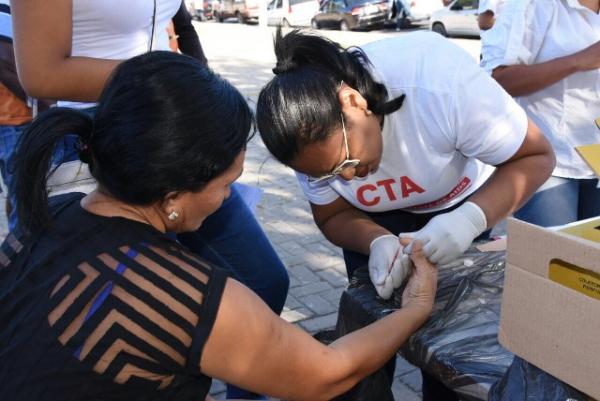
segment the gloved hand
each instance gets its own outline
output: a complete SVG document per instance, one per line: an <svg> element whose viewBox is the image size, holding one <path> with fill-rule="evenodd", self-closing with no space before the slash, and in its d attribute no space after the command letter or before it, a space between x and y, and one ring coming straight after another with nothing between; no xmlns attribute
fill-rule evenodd
<svg viewBox="0 0 600 401"><path fill-rule="evenodd" d="M379 296L384 299L390 298L394 289L399 287L408 276L411 270L410 257L403 252L403 248L400 244L398 237L390 234L381 236L374 239L370 245L370 253L368 265L369 269L369 274Z"/></svg>
<svg viewBox="0 0 600 401"><path fill-rule="evenodd" d="M466 202L453 211L435 216L419 231L407 233L402 233L398 236L402 238L405 237L420 241L423 245L423 251L427 259L434 264L442 264L449 263L460 255L469 247L473 240L486 230L487 226L486 216L479 206L472 202ZM406 248L407 253L411 253L413 241Z"/></svg>

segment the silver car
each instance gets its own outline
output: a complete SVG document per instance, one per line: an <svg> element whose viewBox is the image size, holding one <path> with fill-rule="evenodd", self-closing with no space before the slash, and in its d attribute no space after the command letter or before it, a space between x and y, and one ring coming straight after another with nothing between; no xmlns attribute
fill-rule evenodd
<svg viewBox="0 0 600 401"><path fill-rule="evenodd" d="M478 24L478 6L479 0L454 0L446 7L433 13L430 19L430 29L444 36L456 35L463 36L471 36L480 37L480 30Z"/></svg>

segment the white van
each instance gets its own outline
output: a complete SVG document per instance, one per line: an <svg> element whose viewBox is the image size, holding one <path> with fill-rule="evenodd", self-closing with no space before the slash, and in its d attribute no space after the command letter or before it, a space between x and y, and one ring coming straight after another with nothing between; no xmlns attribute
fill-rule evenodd
<svg viewBox="0 0 600 401"><path fill-rule="evenodd" d="M310 26L312 19L319 9L319 0L272 0L267 7L267 21L268 25L281 26Z"/></svg>

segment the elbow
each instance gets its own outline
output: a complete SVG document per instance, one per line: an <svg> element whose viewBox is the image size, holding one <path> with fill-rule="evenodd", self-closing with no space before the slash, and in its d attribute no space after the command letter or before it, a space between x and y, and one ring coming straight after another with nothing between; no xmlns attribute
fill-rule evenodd
<svg viewBox="0 0 600 401"><path fill-rule="evenodd" d="M43 79L40 77L30 76L27 74L20 74L19 77L21 84L27 95L34 98L43 99L47 99L56 98L56 97L51 88L51 82L47 79Z"/></svg>
<svg viewBox="0 0 600 401"><path fill-rule="evenodd" d="M336 363L327 363L320 366L312 385L304 395L302 401L323 401L330 400L346 392L356 385L364 375L360 374L358 367L353 365L351 358L345 356L343 352L328 347L327 352L332 354L331 357L337 359Z"/></svg>

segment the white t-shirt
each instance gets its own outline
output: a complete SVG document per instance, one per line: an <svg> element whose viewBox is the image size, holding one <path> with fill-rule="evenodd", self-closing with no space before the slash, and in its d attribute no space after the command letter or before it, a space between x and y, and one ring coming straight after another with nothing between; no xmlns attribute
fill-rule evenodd
<svg viewBox="0 0 600 401"><path fill-rule="evenodd" d="M490 73L498 66L521 64L531 65L541 63L578 52L600 40L600 16L582 5L576 0L520 0L511 2L506 10L511 18L502 18L489 32L490 36L482 36L482 67ZM575 151L575 146L600 142L600 132L593 122L600 114L600 69L591 71L575 73L548 87L530 95L517 98L518 102L551 142L557 157L557 165L552 175L573 178L592 178L596 176Z"/></svg>
<svg viewBox="0 0 600 401"><path fill-rule="evenodd" d="M523 142L527 131L527 119L525 113L507 93L477 65L474 59L459 47L439 35L429 32L419 32L383 40L362 47L372 63L372 73L376 81L381 82L387 87L389 99L406 94L404 105L397 111L385 117L383 132L383 156L378 170L365 177L346 181L338 177L317 184L309 183L306 175L297 173L300 184L310 202L317 205L329 204L341 196L357 208L368 212L378 212L401 209L422 213L445 209L461 201L479 188L493 172L493 165L503 163L515 154Z"/></svg>
<svg viewBox="0 0 600 401"><path fill-rule="evenodd" d="M154 8L154 0L73 0L72 23L72 47L71 56L75 56L117 60L125 60L149 51L152 33L152 24ZM153 50L169 50L166 28L169 22L178 10L181 4L181 0L156 0L156 13L153 46ZM95 105L88 103L60 101L58 105L76 108L86 108Z"/></svg>

